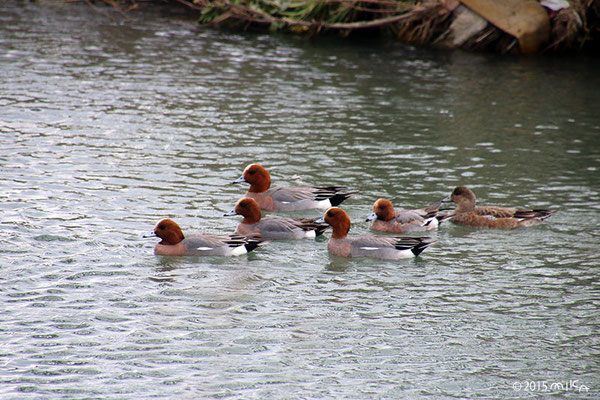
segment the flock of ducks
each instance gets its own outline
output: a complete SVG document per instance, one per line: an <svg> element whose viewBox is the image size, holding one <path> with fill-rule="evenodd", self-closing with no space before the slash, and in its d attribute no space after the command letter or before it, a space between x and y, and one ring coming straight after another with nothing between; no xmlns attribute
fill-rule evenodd
<svg viewBox="0 0 600 400"><path fill-rule="evenodd" d="M155 227L153 234L162 240L154 247L154 254L172 256L241 255L251 251L261 245L273 240L285 240L319 236L331 226L333 232L328 242L328 251L336 256L397 259L417 256L435 241L427 237L413 237L365 234L348 237L351 223L348 214L337 206L356 192L349 191L346 187L331 186L327 187L307 187L301 186L271 187L270 173L259 164L252 164L245 168L241 177L233 183L249 183L250 187L244 197L237 202L233 211L224 215L239 215L243 217L234 234L226 235L203 233L184 234L178 224L170 219L163 219ZM373 206L373 213L367 217L372 231L398 234L434 230L445 220L465 226L504 229L537 225L556 212L556 210L477 206L475 195L467 186L459 186L452 191L451 195L425 208L395 211L392 204L388 199L378 199ZM321 218L292 218L274 215L262 216L262 211L277 212L286 212L309 209L327 209ZM453 211L440 212L441 203L452 202L457 206Z"/></svg>

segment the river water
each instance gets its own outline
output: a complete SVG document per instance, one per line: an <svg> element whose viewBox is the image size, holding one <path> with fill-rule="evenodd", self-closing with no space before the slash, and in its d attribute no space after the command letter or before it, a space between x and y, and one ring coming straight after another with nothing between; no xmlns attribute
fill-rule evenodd
<svg viewBox="0 0 600 400"><path fill-rule="evenodd" d="M129 22L113 15L112 20L83 4L9 1L0 3L0 258L0 395L3 399L282 398L296 399L595 398L600 394L600 75L598 56L512 57L444 51L373 41L303 38L203 29L190 20L150 6L131 13ZM479 230L443 224L435 235L437 242L416 259L397 261L338 258L327 254L326 239L272 243L251 254L234 258L169 258L153 256L154 239L142 238L160 218L171 217L186 230L226 233L234 230L240 218L224 217L247 187L232 184L248 163L265 164L276 184L345 185L360 192L342 204L353 220L352 233L369 232L365 220L375 199L387 196L399 207L421 207L447 195L459 183L472 187L481 204L559 209L557 214L538 227L508 231ZM297 216L318 216L320 211L306 211Z"/></svg>

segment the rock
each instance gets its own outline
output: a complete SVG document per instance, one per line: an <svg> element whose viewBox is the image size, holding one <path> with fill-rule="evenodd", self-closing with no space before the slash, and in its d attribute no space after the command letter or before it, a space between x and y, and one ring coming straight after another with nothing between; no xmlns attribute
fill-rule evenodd
<svg viewBox="0 0 600 400"><path fill-rule="evenodd" d="M550 22L548 14L538 1L534 0L505 0L501 1L493 0L460 0L463 4L500 29L518 39L521 53L528 54L537 52L549 39L550 35Z"/></svg>
<svg viewBox="0 0 600 400"><path fill-rule="evenodd" d="M459 47L469 39L485 28L488 23L485 19L462 5L461 5L454 10L455 18L449 28L449 33L440 44L447 47Z"/></svg>

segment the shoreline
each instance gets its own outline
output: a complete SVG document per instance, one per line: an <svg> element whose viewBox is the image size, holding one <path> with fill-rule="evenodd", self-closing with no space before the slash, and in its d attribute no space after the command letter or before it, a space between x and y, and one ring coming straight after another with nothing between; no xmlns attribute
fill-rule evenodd
<svg viewBox="0 0 600 400"><path fill-rule="evenodd" d="M431 0L422 2L387 0L350 1L346 0L324 0L317 2L280 3L266 0L250 3L246 0L124 0L71 0L67 2L84 3L109 17L108 10L125 18L141 7L156 5L181 8L185 12L198 19L199 24L206 27L224 27L243 30L279 32L310 37L326 34L335 34L343 36L378 35L390 40L425 46L502 54L551 54L593 52L600 49L600 4L592 0L508 0L501 2L490 0Z"/></svg>

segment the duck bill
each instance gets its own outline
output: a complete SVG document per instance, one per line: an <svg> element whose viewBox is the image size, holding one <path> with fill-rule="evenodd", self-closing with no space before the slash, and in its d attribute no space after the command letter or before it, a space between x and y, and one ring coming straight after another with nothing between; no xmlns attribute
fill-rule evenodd
<svg viewBox="0 0 600 400"><path fill-rule="evenodd" d="M236 210L234 209L229 212L223 214L223 216L234 216L238 214L234 211Z"/></svg>
<svg viewBox="0 0 600 400"><path fill-rule="evenodd" d="M366 222L369 222L375 220L377 217L376 213L374 212L372 213L366 218Z"/></svg>
<svg viewBox="0 0 600 400"><path fill-rule="evenodd" d="M241 177L236 180L231 183L233 184L242 183L246 182L246 181L243 175Z"/></svg>
<svg viewBox="0 0 600 400"><path fill-rule="evenodd" d="M451 196L448 196L444 198L441 201L441 203L447 203L452 201L451 198Z"/></svg>

